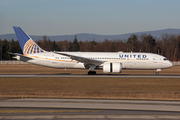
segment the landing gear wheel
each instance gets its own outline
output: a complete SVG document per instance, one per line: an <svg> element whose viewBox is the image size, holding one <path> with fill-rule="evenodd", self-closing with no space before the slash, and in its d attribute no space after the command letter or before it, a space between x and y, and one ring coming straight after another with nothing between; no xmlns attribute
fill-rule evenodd
<svg viewBox="0 0 180 120"><path fill-rule="evenodd" d="M96 71L90 71L89 70L88 75L96 75Z"/></svg>
<svg viewBox="0 0 180 120"><path fill-rule="evenodd" d="M88 75L92 75L92 72L90 71L89 70Z"/></svg>
<svg viewBox="0 0 180 120"><path fill-rule="evenodd" d="M159 75L159 72L154 73L157 75Z"/></svg>
<svg viewBox="0 0 180 120"><path fill-rule="evenodd" d="M96 75L96 71L91 72L94 74L92 75Z"/></svg>

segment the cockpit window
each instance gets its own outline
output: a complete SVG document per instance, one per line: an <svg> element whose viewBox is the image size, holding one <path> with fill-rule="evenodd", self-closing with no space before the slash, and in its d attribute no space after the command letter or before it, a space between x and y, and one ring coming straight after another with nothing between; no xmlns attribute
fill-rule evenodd
<svg viewBox="0 0 180 120"><path fill-rule="evenodd" d="M167 60L167 58L162 59L165 60Z"/></svg>

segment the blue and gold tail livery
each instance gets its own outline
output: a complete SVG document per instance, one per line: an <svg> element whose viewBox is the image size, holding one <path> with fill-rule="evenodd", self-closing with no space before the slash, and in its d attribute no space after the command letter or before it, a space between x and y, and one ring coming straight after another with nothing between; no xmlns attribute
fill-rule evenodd
<svg viewBox="0 0 180 120"><path fill-rule="evenodd" d="M28 54L39 53L46 52L38 46L31 38L28 34L27 34L19 27L13 26L15 32L21 47L21 48L23 52L23 54Z"/></svg>

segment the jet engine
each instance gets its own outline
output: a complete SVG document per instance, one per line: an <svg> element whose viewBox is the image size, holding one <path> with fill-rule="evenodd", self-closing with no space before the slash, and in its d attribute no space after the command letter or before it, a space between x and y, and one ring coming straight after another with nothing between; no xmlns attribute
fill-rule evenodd
<svg viewBox="0 0 180 120"><path fill-rule="evenodd" d="M122 69L122 63L118 62L111 62L113 63L109 62L105 62L103 65L103 72L106 73L112 73L110 72L115 73L121 73Z"/></svg>

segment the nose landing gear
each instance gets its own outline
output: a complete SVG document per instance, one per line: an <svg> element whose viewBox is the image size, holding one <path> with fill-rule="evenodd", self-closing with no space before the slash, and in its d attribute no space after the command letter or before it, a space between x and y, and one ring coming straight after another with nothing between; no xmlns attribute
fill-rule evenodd
<svg viewBox="0 0 180 120"><path fill-rule="evenodd" d="M156 71L155 75L159 75L159 71L161 71L161 69L157 69L157 73Z"/></svg>
<svg viewBox="0 0 180 120"><path fill-rule="evenodd" d="M154 73L157 75L159 75L159 72Z"/></svg>

